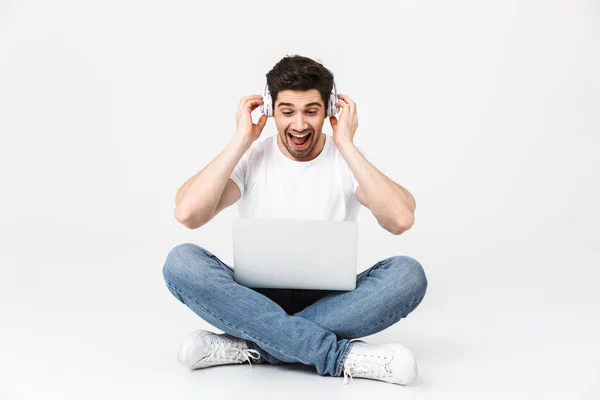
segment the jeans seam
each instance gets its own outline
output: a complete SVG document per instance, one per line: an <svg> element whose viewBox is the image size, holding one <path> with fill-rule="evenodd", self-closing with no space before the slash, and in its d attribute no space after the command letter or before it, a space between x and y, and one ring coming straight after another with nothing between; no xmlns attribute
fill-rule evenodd
<svg viewBox="0 0 600 400"><path fill-rule="evenodd" d="M357 333L351 333L346 336L350 337L361 337L364 333L369 331L385 322L394 317L398 314L403 312L407 309L412 307L416 304L420 303L423 299L425 297L423 297L419 299L410 303L404 307L397 311L386 317L382 320L376 323L370 327L361 331Z"/></svg>
<svg viewBox="0 0 600 400"><path fill-rule="evenodd" d="M187 298L190 300L206 313L220 322L224 325L237 330L249 336L247 332L240 328L231 325L223 321L219 318L208 311L192 298L184 294L179 290L167 282L167 286L174 290L182 296ZM285 356L294 359L296 358L286 353L275 346L259 338L258 340L265 345L269 346L275 349ZM251 339L256 343L258 339Z"/></svg>

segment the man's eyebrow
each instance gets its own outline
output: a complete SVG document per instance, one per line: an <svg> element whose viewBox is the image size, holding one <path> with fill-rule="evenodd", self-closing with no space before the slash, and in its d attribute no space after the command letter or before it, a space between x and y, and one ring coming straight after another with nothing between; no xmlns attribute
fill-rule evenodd
<svg viewBox="0 0 600 400"><path fill-rule="evenodd" d="M279 103L277 107L287 106L290 107L294 108L294 104L290 103L283 102ZM319 102L312 102L305 105L305 108L307 108L311 106L316 106L321 107L321 103Z"/></svg>

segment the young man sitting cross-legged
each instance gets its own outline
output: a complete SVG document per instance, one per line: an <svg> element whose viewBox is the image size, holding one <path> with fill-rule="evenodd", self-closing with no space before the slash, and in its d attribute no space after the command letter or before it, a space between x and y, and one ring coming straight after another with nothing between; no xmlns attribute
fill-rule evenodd
<svg viewBox="0 0 600 400"><path fill-rule="evenodd" d="M335 106L342 110L338 120L329 103L333 85L333 74L320 63L307 57L285 56L267 75L267 84L272 100L271 108L254 125L250 112L263 104L263 95L242 97L236 114L237 132L222 152L202 170L186 182L177 192L175 215L178 221L192 230L204 225L225 208L239 201L240 215L245 218L274 218L355 221L361 205L369 208L381 226L392 234L399 235L411 227L414 220L415 202L412 194L378 170L352 142L358 123L356 105L349 96L339 94ZM414 356L407 348L397 343L375 346L358 339L381 331L404 318L418 306L426 293L427 280L421 264L410 256L395 256L384 259L357 275L356 289L348 291L273 289L251 289L233 281L233 270L207 249L191 243L183 243L170 250L163 268L163 275L169 291L201 318L226 333L218 334L203 330L192 331L179 346L179 362L192 369L227 364L249 362L278 364L301 363L314 366L318 374L331 376L362 377L406 385L417 379L417 367ZM257 142L267 120L267 115L273 115L278 134ZM328 116L333 131L332 135L323 133L322 128ZM301 243L302 238L288 238Z"/></svg>

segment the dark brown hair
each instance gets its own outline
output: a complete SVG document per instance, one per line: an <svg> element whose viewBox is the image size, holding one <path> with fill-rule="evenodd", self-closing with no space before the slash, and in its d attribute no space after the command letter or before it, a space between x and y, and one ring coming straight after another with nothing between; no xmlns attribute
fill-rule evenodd
<svg viewBox="0 0 600 400"><path fill-rule="evenodd" d="M310 58L297 55L285 55L266 75L268 88L271 94L273 109L275 105L278 93L283 90L296 90L301 91L315 89L319 91L323 100L326 114L330 95L333 87L334 78L332 73L320 63Z"/></svg>

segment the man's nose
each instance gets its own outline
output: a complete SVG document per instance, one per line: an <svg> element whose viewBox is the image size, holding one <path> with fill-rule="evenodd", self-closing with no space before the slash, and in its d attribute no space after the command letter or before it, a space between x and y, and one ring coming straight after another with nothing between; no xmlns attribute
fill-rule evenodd
<svg viewBox="0 0 600 400"><path fill-rule="evenodd" d="M301 132L308 128L305 121L303 113L297 113L295 119L294 117L294 122L293 127L295 131Z"/></svg>

